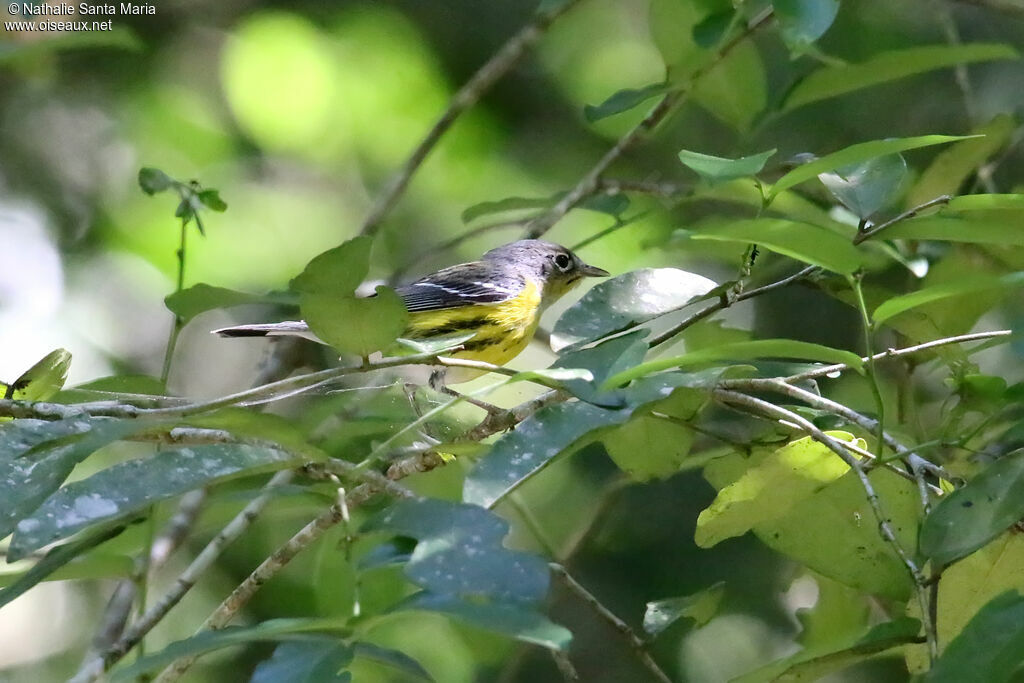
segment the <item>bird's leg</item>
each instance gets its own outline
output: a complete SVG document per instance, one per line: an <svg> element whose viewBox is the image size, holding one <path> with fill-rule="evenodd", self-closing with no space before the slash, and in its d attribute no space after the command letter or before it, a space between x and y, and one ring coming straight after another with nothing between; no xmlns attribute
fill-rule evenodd
<svg viewBox="0 0 1024 683"><path fill-rule="evenodd" d="M429 384L432 389L446 395L460 398L468 403L485 411L490 416L494 416L502 414L505 410L492 404L469 396L456 391L446 386L444 381L445 369L433 371L430 377Z"/></svg>

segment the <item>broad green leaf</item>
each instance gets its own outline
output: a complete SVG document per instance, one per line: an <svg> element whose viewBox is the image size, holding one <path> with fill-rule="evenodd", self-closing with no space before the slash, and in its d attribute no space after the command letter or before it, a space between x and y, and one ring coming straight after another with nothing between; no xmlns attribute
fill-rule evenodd
<svg viewBox="0 0 1024 683"><path fill-rule="evenodd" d="M551 347L557 351L576 345L582 345L680 308L715 288L717 284L708 278L679 269L669 268L653 268L632 271L601 282L563 313L556 323L551 336Z"/></svg>
<svg viewBox="0 0 1024 683"><path fill-rule="evenodd" d="M760 245L770 250L812 265L816 265L841 274L852 273L862 266L865 257L848 239L821 226L791 220L770 218L756 218L736 221L718 221L706 226L702 226L690 236L695 240L711 240Z"/></svg>
<svg viewBox="0 0 1024 683"><path fill-rule="evenodd" d="M788 172L769 188L767 195L769 200L773 199L781 192L813 178L823 173L878 157L924 147L950 143L971 138L971 136L926 135L917 137L884 139L855 144L801 165Z"/></svg>
<svg viewBox="0 0 1024 683"><path fill-rule="evenodd" d="M426 681L433 681L431 675L420 665L418 661L400 651L383 647L367 642L354 642L354 656L369 659L392 668L414 679Z"/></svg>
<svg viewBox="0 0 1024 683"><path fill-rule="evenodd" d="M948 206L948 211L966 211L989 210L994 212L1003 211L1016 211L1024 209L1024 194L983 194L979 195L969 195L952 198Z"/></svg>
<svg viewBox="0 0 1024 683"><path fill-rule="evenodd" d="M523 422L496 442L488 454L478 461L470 471L465 480L463 498L466 502L487 507L491 507L528 478L550 463L557 455L573 448L593 431L618 424L629 418L629 411L606 410L584 402L559 403L545 407Z"/></svg>
<svg viewBox="0 0 1024 683"><path fill-rule="evenodd" d="M912 208L943 195L953 195L958 192L966 179L989 158L1005 146L1016 127L1013 117L1008 114L1000 114L986 124L973 130L972 134L984 136L955 143L939 153L923 173L909 192L905 200L905 207Z"/></svg>
<svg viewBox="0 0 1024 683"><path fill-rule="evenodd" d="M1005 681L1019 680L1020 669L1024 661L1024 597L1018 591L1009 591L996 597L979 610L957 637L953 639L924 679L928 683L999 683Z"/></svg>
<svg viewBox="0 0 1024 683"><path fill-rule="evenodd" d="M880 84L937 69L976 62L1018 58L1018 52L1010 45L977 43L960 45L931 45L892 50L880 53L862 62L855 64L822 67L810 74L790 91L783 106L784 111L794 109L803 105Z"/></svg>
<svg viewBox="0 0 1024 683"><path fill-rule="evenodd" d="M839 8L839 0L774 0L773 5L780 27L783 39L794 53L801 54L808 45L813 43L825 33L833 23Z"/></svg>
<svg viewBox="0 0 1024 683"><path fill-rule="evenodd" d="M502 543L509 530L509 524L493 513L479 506L432 499L407 499L394 503L364 524L362 528L365 532L382 531L419 540L404 570L410 580L433 594L454 596L477 601L484 599L496 602L534 603L543 600L547 593L550 579L546 562L538 556L505 548Z"/></svg>
<svg viewBox="0 0 1024 683"><path fill-rule="evenodd" d="M871 615L870 598L857 590L814 572L808 572L802 578L812 578L817 587L818 597L813 607L796 609L795 616L802 628L797 640L804 650L834 649L837 643L850 642L865 633L869 626Z"/></svg>
<svg viewBox="0 0 1024 683"><path fill-rule="evenodd" d="M284 293L276 294L257 295L200 283L191 287L168 295L165 299L165 304L170 311L186 322L205 312L212 310L256 303L297 304L297 299L292 295Z"/></svg>
<svg viewBox="0 0 1024 683"><path fill-rule="evenodd" d="M550 649L564 651L568 649L572 636L566 628L552 622L542 615L523 606L508 604L469 603L452 596L420 593L397 605L396 610L422 610L445 614L463 623Z"/></svg>
<svg viewBox="0 0 1024 683"><path fill-rule="evenodd" d="M118 535L123 531L123 527L109 527L95 530L72 542L51 549L27 571L15 581L0 591L0 609L43 581L54 575L62 568L93 548ZM78 578L72 570L67 578ZM14 561L9 557L9 561Z"/></svg>
<svg viewBox="0 0 1024 683"><path fill-rule="evenodd" d="M643 338L647 332L640 330L606 340L592 347L571 351L560 356L552 367L584 368L590 370L592 375L589 381L579 380L566 382L565 387L580 399L604 407L623 407L627 400L623 391L604 392L600 388L604 381L611 375L634 366L642 362L649 348Z"/></svg>
<svg viewBox="0 0 1024 683"><path fill-rule="evenodd" d="M395 291L379 285L374 296L362 298L325 292L302 292L300 306L301 314L313 332L322 340L339 351L365 356L384 349L393 343L407 327L408 314L402 300Z"/></svg>
<svg viewBox="0 0 1024 683"><path fill-rule="evenodd" d="M692 88L692 99L714 116L741 133L746 133L765 109L768 101L768 81L761 53L752 41L743 41L738 44L723 58L711 51L703 51L702 60L693 66L700 68L710 62L711 67L697 79ZM687 82L693 69L675 69L669 71L674 83Z"/></svg>
<svg viewBox="0 0 1024 683"><path fill-rule="evenodd" d="M879 239L938 240L943 241L1024 246L1024 195L972 195L953 198L945 209L937 213L900 222L887 229L879 235Z"/></svg>
<svg viewBox="0 0 1024 683"><path fill-rule="evenodd" d="M739 360L759 358L785 358L828 363L844 363L857 370L863 366L862 358L851 352L802 341L783 339L769 339L733 343L707 348L677 356L649 361L610 377L605 383L606 388L621 386L635 379L670 368L691 366L725 360Z"/></svg>
<svg viewBox="0 0 1024 683"><path fill-rule="evenodd" d="M482 202L465 209L462 214L463 222L468 223L478 218L492 214L533 209L546 209L552 207L565 196L566 192L559 192L546 198L509 197L499 200ZM621 193L616 195L599 195L591 197L581 202L577 207L618 217L630 206L630 199Z"/></svg>
<svg viewBox="0 0 1024 683"><path fill-rule="evenodd" d="M698 515L695 536L696 545L706 548L713 546L725 539L741 535L757 525L783 517L797 504L848 472L849 468L838 456L821 443L806 437L794 441L776 450L757 465L749 469L736 481L721 489L712 504ZM852 443L864 449L867 443L846 432L825 432L838 441Z"/></svg>
<svg viewBox="0 0 1024 683"><path fill-rule="evenodd" d="M769 158L775 154L777 150L773 149L761 153L735 159L718 157L687 150L681 150L678 155L681 162L699 175L710 184L754 176L761 171Z"/></svg>
<svg viewBox="0 0 1024 683"><path fill-rule="evenodd" d="M151 458L120 463L80 481L69 484L52 495L33 513L18 523L10 548L10 556L17 558L59 539L65 538L91 525L125 518L138 513L154 502L179 495L190 490L238 476L282 469L299 463L298 457L274 449L237 444L210 444L159 452Z"/></svg>
<svg viewBox="0 0 1024 683"><path fill-rule="evenodd" d="M656 96L664 93L668 88L667 83L655 83L636 89L624 89L616 92L599 105L585 105L584 110L584 115L587 121L591 123L629 110Z"/></svg>
<svg viewBox="0 0 1024 683"><path fill-rule="evenodd" d="M686 425L648 415L641 415L630 420L604 436L602 440L611 458L617 466L635 480L641 482L668 477L678 472L689 454L696 433Z"/></svg>
<svg viewBox="0 0 1024 683"><path fill-rule="evenodd" d="M22 419L0 424L0 538L7 537L19 521L31 515L63 482L75 467L95 451L131 433L141 431L153 424L138 420L106 420L82 416L51 422ZM8 556L9 561L17 560L21 556L13 547Z"/></svg>
<svg viewBox="0 0 1024 683"><path fill-rule="evenodd" d="M326 251L313 258L306 266L303 272L291 281L290 288L303 294L351 296L367 275L369 267L369 261L373 240L371 236L360 236L349 240L339 246Z"/></svg>
<svg viewBox="0 0 1024 683"><path fill-rule="evenodd" d="M860 219L866 219L891 203L900 192L907 173L907 164L899 153L875 158L820 174L819 179L841 203Z"/></svg>
<svg viewBox="0 0 1024 683"><path fill-rule="evenodd" d="M197 196L199 201L206 207L216 212L224 212L228 208L227 205L220 196L218 190L214 189L207 189L198 192Z"/></svg>
<svg viewBox="0 0 1024 683"><path fill-rule="evenodd" d="M948 565L986 545L1024 517L1024 450L1001 458L984 469L964 486L943 497L926 518L921 528L920 551L938 566Z"/></svg>
<svg viewBox="0 0 1024 683"><path fill-rule="evenodd" d="M693 621L694 626L701 627L711 620L717 613L725 591L725 582L718 582L694 594L648 602L643 619L644 632L654 638L679 619L684 617Z"/></svg>
<svg viewBox="0 0 1024 683"><path fill-rule="evenodd" d="M304 642L317 638L317 634L346 634L345 620L337 618L284 618L269 620L253 626L229 626L222 629L203 631L189 638L173 642L162 650L142 657L129 665L115 670L109 675L112 682L128 681L144 674L157 671L169 665L179 658L198 656L226 647L264 641L293 641ZM319 635L322 642L338 643L337 638L329 635Z"/></svg>
<svg viewBox="0 0 1024 683"><path fill-rule="evenodd" d="M63 349L57 349L48 354L29 369L10 385L4 387L2 398L29 401L44 401L48 400L58 393L65 383L71 360L71 354Z"/></svg>
<svg viewBox="0 0 1024 683"><path fill-rule="evenodd" d="M354 655L353 648L345 642L325 639L316 639L282 643L275 648L271 657L257 665L248 683L344 683L351 680L351 673L341 671L350 664Z"/></svg>
<svg viewBox="0 0 1024 683"><path fill-rule="evenodd" d="M134 561L130 555L96 551L79 554L65 564L49 571L42 581L53 581L87 579L127 578L131 575ZM0 587L7 587L18 583L30 576L35 569L38 573L38 559L29 558L8 564L0 564ZM112 530L102 530L108 534ZM2 602L2 592L0 592L0 602Z"/></svg>
<svg viewBox="0 0 1024 683"><path fill-rule="evenodd" d="M729 29L733 28L739 18L736 11L731 5L719 11L712 11L692 28L692 38L695 45L705 49L713 48L724 38Z"/></svg>
<svg viewBox="0 0 1024 683"><path fill-rule="evenodd" d="M151 195L165 191L174 185L174 181L165 173L159 169L148 167L144 167L139 170L138 177L138 182L140 187L146 194Z"/></svg>
<svg viewBox="0 0 1024 683"><path fill-rule="evenodd" d="M1024 271L999 276L981 275L971 276L929 287L907 294L892 298L879 305L871 315L875 323L881 323L907 311L923 305L950 298L996 290L1007 290L1024 285Z"/></svg>

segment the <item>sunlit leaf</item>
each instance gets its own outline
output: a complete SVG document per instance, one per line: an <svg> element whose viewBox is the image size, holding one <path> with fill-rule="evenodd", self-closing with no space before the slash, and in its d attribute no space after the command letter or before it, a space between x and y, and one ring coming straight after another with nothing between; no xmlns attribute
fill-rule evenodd
<svg viewBox="0 0 1024 683"><path fill-rule="evenodd" d="M290 284L291 289L302 293L350 296L365 278L368 272L370 253L374 241L368 236L361 236L349 240L339 246L323 252L311 260L300 275L293 279Z"/></svg>
<svg viewBox="0 0 1024 683"><path fill-rule="evenodd" d="M776 150L772 149L761 153L735 159L723 158L686 150L681 150L678 155L681 162L686 166L698 174L709 183L714 183L754 176L761 171L769 158L775 154Z"/></svg>
<svg viewBox="0 0 1024 683"><path fill-rule="evenodd" d="M665 92L669 86L664 83L655 83L636 89L626 89L616 92L599 105L585 105L584 110L584 115L587 121L592 123L597 121L629 110L656 96Z"/></svg>
<svg viewBox="0 0 1024 683"><path fill-rule="evenodd" d="M713 289L717 284L706 277L675 268L653 268L632 271L599 283L561 315L551 335L551 347L557 351L575 345L582 345L680 308Z"/></svg>
<svg viewBox="0 0 1024 683"><path fill-rule="evenodd" d="M936 285L889 299L878 306L871 316L876 323L881 323L907 311L923 305L950 298L995 290L1007 290L1024 285L1024 271L999 276L989 275L975 275Z"/></svg>
<svg viewBox="0 0 1024 683"><path fill-rule="evenodd" d="M517 640L555 650L567 651L572 635L566 628L552 622L541 614L521 606L506 604L468 603L451 596L420 593L399 604L396 609L409 610L423 610L444 614L466 624L511 637Z"/></svg>
<svg viewBox="0 0 1024 683"><path fill-rule="evenodd" d="M363 356L385 349L401 335L407 326L408 314L402 300L393 289L379 286L374 296L364 298L340 295L328 292L303 292L300 301L301 314L313 332L326 343L340 351Z"/></svg>
<svg viewBox="0 0 1024 683"><path fill-rule="evenodd" d="M668 477L678 472L689 454L695 438L695 432L684 424L648 415L635 417L603 437L603 442L609 455L616 465L633 479L641 482Z"/></svg>
<svg viewBox="0 0 1024 683"><path fill-rule="evenodd" d="M796 167L784 175L768 189L767 198L772 199L784 190L816 177L820 174L878 157L924 147L950 143L970 138L971 136L926 135L917 137L884 139L855 144Z"/></svg>
<svg viewBox="0 0 1024 683"><path fill-rule="evenodd" d="M273 449L237 444L210 444L159 452L151 458L120 463L80 481L69 484L52 495L33 513L18 523L10 548L11 557L20 557L49 543L64 538L94 524L126 518L138 513L156 501L166 499L196 488L238 476L282 469L300 462L296 456Z"/></svg>
<svg viewBox="0 0 1024 683"><path fill-rule="evenodd" d="M63 349L57 349L48 354L20 376L9 386L5 387L2 398L11 398L16 400L35 401L44 401L48 400L58 393L65 383L71 360L71 354Z"/></svg>
<svg viewBox="0 0 1024 683"><path fill-rule="evenodd" d="M736 481L721 489L712 504L698 515L695 537L697 545L707 548L715 545L725 539L740 535L757 525L783 517L797 504L849 471L849 467L839 457L823 444L806 437L794 441L776 450L757 465L749 469ZM866 448L866 443L845 432L826 432L837 441L853 443L862 449Z"/></svg>
<svg viewBox="0 0 1024 683"><path fill-rule="evenodd" d="M891 50L877 54L862 62L855 64L822 67L810 74L790 91L784 103L784 110L789 110L813 102L936 69L976 62L1018 58L1018 53L1013 47L1003 44L978 44L957 45L931 45Z"/></svg>
<svg viewBox="0 0 1024 683"><path fill-rule="evenodd" d="M958 636L951 641L924 679L928 683L992 683L1015 680L1024 659L1024 598L1018 591L1009 591L996 597L979 610Z"/></svg>
<svg viewBox="0 0 1024 683"><path fill-rule="evenodd" d="M820 174L819 179L841 203L859 218L866 219L891 203L902 189L902 185L907 175L907 164L899 153L876 158Z"/></svg>
<svg viewBox="0 0 1024 683"><path fill-rule="evenodd" d="M783 38L792 51L798 54L824 34L832 24L839 10L839 0L774 0L773 5Z"/></svg>
<svg viewBox="0 0 1024 683"><path fill-rule="evenodd" d="M257 665L248 683L344 683L352 680L351 673L340 671L351 663L354 655L353 648L345 642L324 639L280 643L275 649L271 657Z"/></svg>
<svg viewBox="0 0 1024 683"><path fill-rule="evenodd" d="M570 449L593 431L620 423L629 418L629 412L606 410L584 402L556 404L543 408L496 442L488 454L476 463L467 476L463 495L464 501L486 507L491 507L526 479L551 462L557 455Z"/></svg>
<svg viewBox="0 0 1024 683"><path fill-rule="evenodd" d="M488 510L475 505L430 499L409 499L396 502L362 525L365 532L386 531L400 536L415 538L418 542L406 566L405 573L413 582L434 594L458 596L465 599L477 600L485 598L497 602L536 603L546 596L549 583L549 572L546 562L538 556L505 548L502 543L509 530L509 524Z"/></svg>
<svg viewBox="0 0 1024 683"><path fill-rule="evenodd" d="M923 553L939 566L950 564L987 544L1024 517L1024 450L1001 458L984 469L964 486L943 497L926 518L921 529L920 546Z"/></svg>
<svg viewBox="0 0 1024 683"><path fill-rule="evenodd" d="M684 367L725 360L740 360L758 358L787 358L828 363L844 363L855 369L862 368L863 360L852 352L807 342L784 339L766 339L731 343L703 349L673 357L649 361L617 374L606 380L605 387L609 388L623 385L640 377L671 368Z"/></svg>
<svg viewBox="0 0 1024 683"><path fill-rule="evenodd" d="M703 626L717 614L725 588L724 582L718 582L694 594L655 601L647 602L643 622L644 631L651 636L656 636L681 618L689 618L696 627Z"/></svg>
<svg viewBox="0 0 1024 683"><path fill-rule="evenodd" d="M720 221L702 226L691 234L691 239L733 242L744 244L757 244L777 253L842 274L852 273L862 266L866 257L846 238L821 226L784 219L768 218L757 218L733 221Z"/></svg>

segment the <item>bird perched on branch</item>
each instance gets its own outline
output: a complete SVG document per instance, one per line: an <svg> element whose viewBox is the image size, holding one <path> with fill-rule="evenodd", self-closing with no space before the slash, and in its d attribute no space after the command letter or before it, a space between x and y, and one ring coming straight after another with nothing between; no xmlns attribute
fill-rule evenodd
<svg viewBox="0 0 1024 683"><path fill-rule="evenodd" d="M415 340L426 340L476 332L449 356L503 365L519 354L533 337L543 310L573 288L585 277L604 277L610 275L607 271L585 263L567 248L547 241L528 239L510 243L488 251L480 260L447 267L396 289L409 313L409 323L402 337ZM304 321L288 321L279 323L234 326L213 331L225 337L300 336L318 341ZM449 377L449 382L466 380Z"/></svg>

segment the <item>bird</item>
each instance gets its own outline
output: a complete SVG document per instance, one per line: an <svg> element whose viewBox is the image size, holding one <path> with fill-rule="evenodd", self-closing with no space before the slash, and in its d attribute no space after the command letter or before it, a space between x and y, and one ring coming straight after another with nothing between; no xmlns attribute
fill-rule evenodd
<svg viewBox="0 0 1024 683"><path fill-rule="evenodd" d="M502 366L524 351L535 334L542 312L587 277L608 277L608 271L586 263L565 246L538 239L523 239L488 250L479 260L446 267L395 289L409 314L407 327L402 337L413 340L423 340L475 333L447 356L479 361ZM223 337L299 336L319 341L304 321L286 321L277 323L232 326L212 331ZM466 381L479 373L460 372L458 378L449 375L447 383Z"/></svg>

